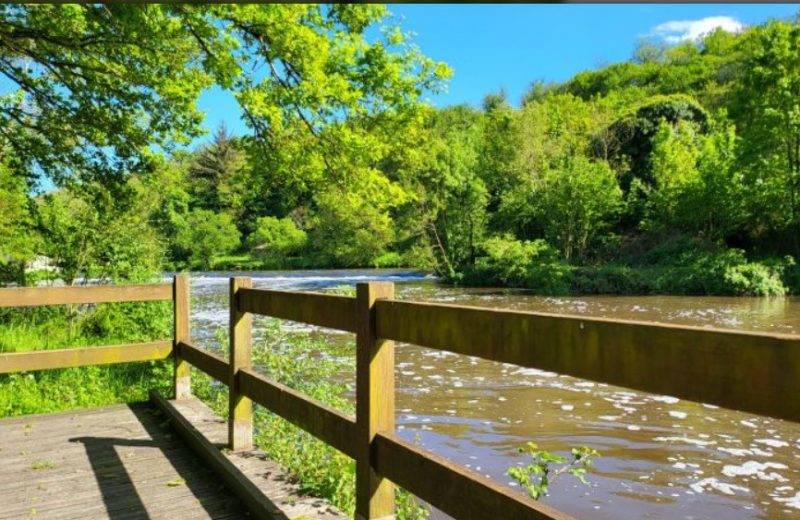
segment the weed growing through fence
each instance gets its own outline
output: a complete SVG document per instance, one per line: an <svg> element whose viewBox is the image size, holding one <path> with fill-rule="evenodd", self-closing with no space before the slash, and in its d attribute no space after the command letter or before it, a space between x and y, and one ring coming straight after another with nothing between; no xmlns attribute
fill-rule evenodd
<svg viewBox="0 0 800 520"><path fill-rule="evenodd" d="M529 441L524 447L519 448L520 453L528 453L532 462L526 466L515 466L508 469L507 474L516 480L519 485L536 501L547 495L551 484L555 479L564 474L572 475L585 485L589 484L585 477L587 469L593 465L594 459L600 455L596 450L586 447L572 448L569 457L559 455L540 449L538 445Z"/></svg>

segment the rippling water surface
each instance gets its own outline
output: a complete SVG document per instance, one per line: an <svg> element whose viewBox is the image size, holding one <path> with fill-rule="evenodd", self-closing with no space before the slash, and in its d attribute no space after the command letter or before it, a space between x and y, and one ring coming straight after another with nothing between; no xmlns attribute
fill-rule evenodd
<svg viewBox="0 0 800 520"><path fill-rule="evenodd" d="M597 449L603 455L589 474L589 488L562 477L543 501L575 516L614 519L653 518L800 518L800 425L662 396L652 395L565 376L407 345L397 345L397 422L400 435L499 481L507 483L506 468L520 461L516 448L530 439L549 451L564 451L583 444ZM257 288L317 291L364 281L394 281L399 298L513 309L800 334L800 301L796 298L639 297L539 297L512 290L460 289L442 286L423 274L404 271L322 271L248 273ZM214 349L216 332L228 324L228 278L242 273L195 273L192 278L192 326L194 339ZM348 341L350 334L314 331L329 335L330 341ZM255 320L256 338L263 334L264 318ZM299 324L286 324L293 329L310 330Z"/></svg>

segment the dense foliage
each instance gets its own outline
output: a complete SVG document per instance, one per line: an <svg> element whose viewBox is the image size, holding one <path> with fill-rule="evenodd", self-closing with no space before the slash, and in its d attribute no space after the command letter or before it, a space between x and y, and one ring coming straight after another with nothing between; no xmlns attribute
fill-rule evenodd
<svg viewBox="0 0 800 520"><path fill-rule="evenodd" d="M798 291L800 243L800 23L775 20L734 34L720 30L674 46L643 41L630 61L580 73L562 84L535 82L516 108L502 92L487 95L482 106L429 107L421 96L438 88L450 71L422 56L381 6L21 6L3 7L9 34L0 47L0 68L20 89L0 106L8 132L0 175L0 270L4 280L26 283L24 263L45 254L67 282L83 278L133 279L165 267L177 269L407 266L433 270L455 283L516 285L544 292L775 294ZM179 146L200 131L194 100L211 85L231 91L241 105L250 134L235 136L221 126L210 140L191 152ZM45 174L57 182L57 192L36 196L35 180ZM56 123L70 122L59 146L50 146ZM144 49L136 43L142 34L155 40ZM168 52L171 60L152 61Z"/></svg>

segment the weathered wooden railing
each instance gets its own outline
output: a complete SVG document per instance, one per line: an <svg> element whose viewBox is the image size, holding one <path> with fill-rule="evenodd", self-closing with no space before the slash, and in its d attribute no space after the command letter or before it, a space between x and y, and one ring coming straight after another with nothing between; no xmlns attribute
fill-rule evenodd
<svg viewBox="0 0 800 520"><path fill-rule="evenodd" d="M13 288L0 289L0 308L74 304L89 304L123 302L174 301L174 319L176 335L179 329L188 331L188 286L186 277L176 277L172 283L116 286L108 285L69 287ZM0 374L27 371L166 359L172 355L175 341L171 339L143 343L60 349L0 354Z"/></svg>
<svg viewBox="0 0 800 520"><path fill-rule="evenodd" d="M252 402L256 402L357 460L356 518L371 519L390 517L394 511L394 482L456 518L569 518L560 512L396 437L394 419L394 340L524 366L800 422L800 335L751 333L638 322L498 310L393 300L394 285L382 283L358 284L356 298L329 295L252 289L250 278L230 279L230 355L228 360L191 344L188 323L188 292L186 278L179 277L170 285L68 289L0 289L0 307L44 304L160 300L174 300L175 328L173 341L135 345L11 354L0 354L0 373L13 371L166 358L172 352L175 359L175 395L178 399L190 396L190 364L230 387L229 447L234 450L248 449L252 443ZM251 333L253 313L356 333L357 354L356 415L355 419L255 372L251 364Z"/></svg>

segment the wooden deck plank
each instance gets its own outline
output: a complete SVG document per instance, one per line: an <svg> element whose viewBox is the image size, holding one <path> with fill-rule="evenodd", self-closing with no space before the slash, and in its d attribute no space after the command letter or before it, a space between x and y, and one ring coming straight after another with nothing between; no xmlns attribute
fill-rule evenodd
<svg viewBox="0 0 800 520"><path fill-rule="evenodd" d="M201 448L217 459L217 463L236 470L239 478L245 481L245 485L250 488L254 485L265 499L263 509L278 508L273 515L278 518L309 518L325 520L343 520L348 517L322 499L306 496L300 493L298 484L292 482L285 469L274 461L267 459L263 452L256 450L227 453L220 451L220 447L226 445L228 433L226 423L203 403L197 399L165 400L156 394L152 397L159 405L175 417L176 422L191 426L196 434L200 434L205 441L205 446ZM183 427L176 423L179 433ZM182 435L187 436L185 430Z"/></svg>
<svg viewBox="0 0 800 520"><path fill-rule="evenodd" d="M241 518L249 516L247 510L219 481L209 468L170 431L165 417L157 415L149 404L116 406L48 415L40 415L0 419L0 438L4 439L0 454L0 507L2 518L42 518L67 519L109 518L116 520L131 518Z"/></svg>

